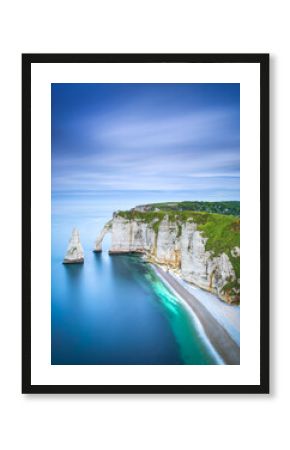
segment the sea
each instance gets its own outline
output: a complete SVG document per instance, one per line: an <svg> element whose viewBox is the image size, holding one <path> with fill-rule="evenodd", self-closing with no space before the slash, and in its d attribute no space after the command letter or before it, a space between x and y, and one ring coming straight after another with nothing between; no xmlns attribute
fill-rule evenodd
<svg viewBox="0 0 290 450"><path fill-rule="evenodd" d="M52 195L51 297L51 365L164 365L206 365L219 364L216 356L207 342L199 324L182 302L158 276L150 264L146 263L142 257L137 255L109 255L110 235L106 236L103 242L103 253L93 253L94 242L103 225L112 217L113 211L131 208L138 204L173 200L167 192L168 197L157 192L128 194L119 192L62 193ZM73 227L78 228L85 255L85 263L66 265L62 263ZM183 197L173 201L187 199Z"/></svg>

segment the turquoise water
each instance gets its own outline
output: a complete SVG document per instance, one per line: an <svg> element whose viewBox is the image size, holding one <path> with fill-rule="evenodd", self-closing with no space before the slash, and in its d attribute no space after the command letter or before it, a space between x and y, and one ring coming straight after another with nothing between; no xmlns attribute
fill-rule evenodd
<svg viewBox="0 0 290 450"><path fill-rule="evenodd" d="M130 255L109 256L107 252L109 241L105 240L103 253L92 253L93 240L96 236L96 230L99 225L94 218L84 216L82 221L60 211L52 217L52 234L51 325L52 336L51 345L51 364L216 364L214 357L204 342L187 310L160 279L150 265L144 262L140 256ZM63 265L62 262L71 229L75 225L79 228L81 239L85 252L85 263L81 265Z"/></svg>

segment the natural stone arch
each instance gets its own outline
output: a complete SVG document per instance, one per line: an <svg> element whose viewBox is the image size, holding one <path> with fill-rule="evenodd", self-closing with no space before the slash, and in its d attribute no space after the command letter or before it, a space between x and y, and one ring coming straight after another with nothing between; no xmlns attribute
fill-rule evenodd
<svg viewBox="0 0 290 450"><path fill-rule="evenodd" d="M112 228L112 221L108 221L110 222L107 222L99 234L96 240L95 245L94 251L97 252L102 252L102 243L104 238L107 234L111 232Z"/></svg>

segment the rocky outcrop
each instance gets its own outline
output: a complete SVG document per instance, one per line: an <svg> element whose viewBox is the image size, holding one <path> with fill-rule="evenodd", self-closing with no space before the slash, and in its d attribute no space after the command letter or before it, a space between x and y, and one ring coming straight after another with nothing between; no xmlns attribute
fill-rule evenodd
<svg viewBox="0 0 290 450"><path fill-rule="evenodd" d="M83 263L84 261L84 253L80 240L79 232L75 227L72 232L72 235L69 241L69 243L65 257L63 263L66 264L79 263Z"/></svg>
<svg viewBox="0 0 290 450"><path fill-rule="evenodd" d="M212 251L206 249L207 238L198 228L198 224L190 219L183 221L177 220L171 221L166 214L161 220L151 217L129 219L115 213L113 218L103 229L96 241L96 251L101 251L102 239L108 231L112 234L110 254L136 252L145 254L149 262L163 264L175 270L183 279L200 287L216 294L223 300L230 303L239 301L239 275L236 274L230 258L239 258L239 247L232 248L230 257L224 252L217 255Z"/></svg>
<svg viewBox="0 0 290 450"><path fill-rule="evenodd" d="M102 250L102 242L105 236L111 229L112 225L112 221L107 222L105 225L98 236L97 241L96 239L95 245L94 252L101 252Z"/></svg>

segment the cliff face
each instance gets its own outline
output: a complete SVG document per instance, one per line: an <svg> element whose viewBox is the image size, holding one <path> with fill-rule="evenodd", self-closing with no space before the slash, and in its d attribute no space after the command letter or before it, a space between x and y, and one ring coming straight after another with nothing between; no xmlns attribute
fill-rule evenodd
<svg viewBox="0 0 290 450"><path fill-rule="evenodd" d="M199 225L192 219L182 220L178 218L174 220L166 215L154 218L154 214L148 217L127 218L115 213L113 219L105 226L96 242L96 250L101 252L101 241L107 232L112 232L112 238L110 250L111 254L117 253L138 252L146 254L149 261L166 265L176 270L184 280L191 282L202 288L217 294L221 299L229 303L239 302L239 274L236 275L232 262L235 258L239 258L239 247L233 247L230 256L224 252L218 254L206 248L208 238L198 229Z"/></svg>

